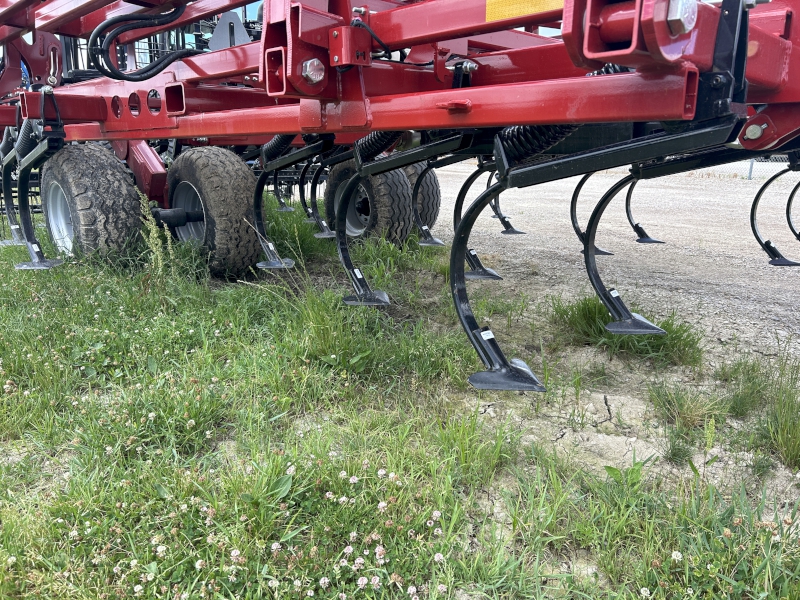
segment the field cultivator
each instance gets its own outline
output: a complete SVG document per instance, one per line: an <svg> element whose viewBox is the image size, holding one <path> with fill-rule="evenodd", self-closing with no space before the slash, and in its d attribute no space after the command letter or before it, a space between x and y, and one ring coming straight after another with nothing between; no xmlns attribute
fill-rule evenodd
<svg viewBox="0 0 800 600"><path fill-rule="evenodd" d="M379 234L400 245L415 228L422 245L443 246L431 232L441 208L436 168L475 158L479 165L459 191L453 217L450 284L459 320L486 369L469 379L478 389L543 390L542 384L522 360L507 360L491 330L480 326L470 306L467 279L500 279L469 246L470 233L482 211L489 205L507 234L520 234L500 208L501 192L581 175L569 211L582 246L588 279L613 318L607 329L618 334L664 334L660 328L628 309L617 290L606 287L597 268L595 238L603 212L614 197L627 188L626 213L639 243L657 243L631 215L631 197L638 181L770 154L790 154L789 168L766 183L754 200L750 223L759 242L776 266L793 264L759 233L756 221L758 202L772 180L798 168L794 146L800 127L800 30L793 16L798 0L723 0L711 3L687 0L266 0L262 3L225 0L0 0L0 42L3 46L0 111L3 196L13 241L27 245L31 260L18 268L48 269L59 261L44 257L31 220L30 175L41 171L41 202L50 237L59 253L105 251L121 247L139 228L137 188L154 204L153 215L181 240L196 240L209 251L212 273L240 273L254 266L264 269L290 269L294 262L280 257L267 234L264 191L271 188L280 212L293 209L286 201L296 185L305 217L318 228L317 237L333 239L355 292L343 300L349 305L388 305L388 294L372 289L349 255L349 240ZM631 171L600 198L583 232L577 220L578 195L590 173L628 164ZM800 241L791 212L797 186L787 201L788 226ZM474 184L486 176L486 187L463 209ZM324 181L323 208L317 201Z"/></svg>

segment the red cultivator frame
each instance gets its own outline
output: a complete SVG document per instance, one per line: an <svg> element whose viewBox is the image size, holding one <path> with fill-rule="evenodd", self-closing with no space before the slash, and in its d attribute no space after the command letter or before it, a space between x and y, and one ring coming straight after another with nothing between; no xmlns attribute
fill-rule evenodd
<svg viewBox="0 0 800 600"><path fill-rule="evenodd" d="M265 0L251 33L235 18L222 15L206 48L187 46L184 37L199 22L249 3L236 0L0 0L0 43L4 44L4 69L0 75L4 199L15 242L27 245L32 259L19 268L48 268L58 262L44 258L31 223L27 181L32 170L42 169L42 203L55 247L68 253L75 245L85 251L111 249L132 233L130 184L111 153L85 141L106 141L133 172L138 188L161 206L153 213L182 239L200 239L212 253L212 268L221 272L248 268L264 253L260 268L289 268L293 262L279 258L265 232L262 201L265 186L293 172L307 216L320 227L319 237L335 237L341 260L356 290L347 304L382 305L389 301L385 293L373 291L349 258L348 237L379 230L401 243L415 225L423 245L442 245L430 232L438 210L433 169L477 156L480 167L460 191L454 218L456 229L451 254L451 281L455 305L463 327L487 369L469 379L476 387L492 389L542 390L541 384L522 361L507 361L490 330L478 326L468 299L466 279L498 278L467 245L477 215L489 204L509 234L518 233L499 209L501 191L628 164L632 172L604 195L583 232L574 216L579 186L573 199L573 223L582 242L589 280L615 320L607 328L619 334L658 334L664 331L629 310L616 291L605 287L595 264L594 236L606 205L628 185L627 213L641 243L656 243L632 217L630 203L635 181L776 152L790 153L795 171L794 139L800 132L800 77L790 75L800 69L800 32L793 20L793 0L777 0L759 7L759 0L723 0L716 5L691 0L428 0L420 2L333 0ZM491 185L461 214L469 188L481 173L494 174ZM173 47L143 60L137 42L168 39ZM775 264L793 264L757 232L755 214L751 216L756 237ZM329 177L324 218L316 205L316 189L323 176ZM75 199L82 184L96 200L89 209ZM104 187L95 182L102 163L110 177ZM74 66L83 48L90 59L82 70ZM245 161L256 158L257 182ZM169 147L168 171L158 145ZM97 222L118 224L102 235ZM302 192L307 178L313 187L308 200ZM20 181L14 206L12 180ZM175 157L179 146L194 148ZM125 190L109 198L110 188Z"/></svg>

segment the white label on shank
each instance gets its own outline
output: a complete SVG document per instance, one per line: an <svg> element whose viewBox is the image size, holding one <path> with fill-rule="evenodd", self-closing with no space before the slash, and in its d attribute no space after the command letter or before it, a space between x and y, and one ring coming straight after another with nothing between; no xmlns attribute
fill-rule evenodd
<svg viewBox="0 0 800 600"><path fill-rule="evenodd" d="M321 223L323 227L327 227L327 223L323 220L322 219Z"/></svg>
<svg viewBox="0 0 800 600"><path fill-rule="evenodd" d="M355 276L360 279L363 277L359 269L355 268L354 271Z"/></svg>
<svg viewBox="0 0 800 600"><path fill-rule="evenodd" d="M619 297L619 293L615 290L611 290L610 292L611 296L615 297Z"/></svg>
<svg viewBox="0 0 800 600"><path fill-rule="evenodd" d="M494 339L495 336L491 330L487 330L482 332L481 331L481 335L484 340Z"/></svg>
<svg viewBox="0 0 800 600"><path fill-rule="evenodd" d="M424 225L423 224L422 230L426 231L430 231L429 230L428 226Z"/></svg>
<svg viewBox="0 0 800 600"><path fill-rule="evenodd" d="M13 229L18 229L21 227L18 225L11 225L10 228Z"/></svg>
<svg viewBox="0 0 800 600"><path fill-rule="evenodd" d="M272 251L274 252L275 250L274 245L272 243L268 243L268 248Z"/></svg>
<svg viewBox="0 0 800 600"><path fill-rule="evenodd" d="M34 252L39 252L40 250L39 246L35 244L32 244L32 249L33 247Z"/></svg>
<svg viewBox="0 0 800 600"><path fill-rule="evenodd" d="M469 252L470 255L475 256L476 256L476 252L472 249L470 249Z"/></svg>

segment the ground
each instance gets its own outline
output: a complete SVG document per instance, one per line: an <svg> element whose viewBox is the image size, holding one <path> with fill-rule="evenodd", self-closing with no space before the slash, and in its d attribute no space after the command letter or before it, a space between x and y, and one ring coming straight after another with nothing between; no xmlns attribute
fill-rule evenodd
<svg viewBox="0 0 800 600"><path fill-rule="evenodd" d="M172 243L151 226L146 248L106 259L74 257L50 272L14 271L25 249L0 248L0 598L423 598L775 598L798 598L800 570L797 513L800 458L799 321L792 302L800 270L771 267L748 230L750 200L775 165L766 165L752 181L722 170L641 183L634 196L633 214L662 245L636 245L618 197L606 211L596 243L615 254L597 259L603 276L631 306L671 330L663 346L650 339L636 345L603 334L604 311L593 299L567 211L576 179L504 193L501 206L524 235L501 235L498 220L482 215L469 243L504 280L468 284L476 316L491 327L508 356L522 357L547 386L547 393L484 392L470 388L465 379L481 367L458 325L448 290L448 251L376 242L353 248L354 260L374 287L388 291L393 305L384 309L345 307L341 295L351 293L330 241L316 239L301 213L271 213L269 231L283 256L296 259L297 269L227 280L209 278L201 250ZM797 176L780 179L763 203L760 226L786 256L800 255L785 223L784 202ZM474 163L439 170L444 206L434 234L450 243L453 199ZM602 192L626 173L622 169L595 175L584 189L578 212L583 223Z"/></svg>

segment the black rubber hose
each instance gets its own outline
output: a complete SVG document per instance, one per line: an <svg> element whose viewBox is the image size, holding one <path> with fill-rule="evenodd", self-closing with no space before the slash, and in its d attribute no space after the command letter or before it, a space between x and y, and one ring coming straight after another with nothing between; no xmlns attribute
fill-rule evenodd
<svg viewBox="0 0 800 600"><path fill-rule="evenodd" d="M17 141L14 147L20 159L23 158L35 148L38 142L33 134L34 134L34 129L32 121L29 119L25 119L21 125Z"/></svg>
<svg viewBox="0 0 800 600"><path fill-rule="evenodd" d="M358 145L360 156L362 161L366 161L371 160L392 146L401 136L402 132L383 131L381 132L373 132L358 141Z"/></svg>
<svg viewBox="0 0 800 600"><path fill-rule="evenodd" d="M2 142L0 142L0 159L6 156L14 147L14 138L12 132L12 128L7 126L4 131Z"/></svg>
<svg viewBox="0 0 800 600"><path fill-rule="evenodd" d="M261 156L262 168L265 168L268 163L283 154L294 140L297 134L280 134L274 136L271 140L262 146L261 151Z"/></svg>
<svg viewBox="0 0 800 600"><path fill-rule="evenodd" d="M158 15L141 15L133 14L121 15L107 20L94 29L89 39L88 46L89 55L94 65L100 73L110 78L135 82L143 81L152 77L163 70L174 61L199 53L199 51L186 49L177 51L163 56L144 68L134 72L124 73L115 66L111 60L110 53L114 40L123 33L134 29L166 25L178 19L184 12L186 6L181 6L170 12ZM98 43L99 37L112 26L125 22L129 23L118 27L108 34L102 45Z"/></svg>

